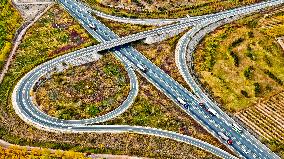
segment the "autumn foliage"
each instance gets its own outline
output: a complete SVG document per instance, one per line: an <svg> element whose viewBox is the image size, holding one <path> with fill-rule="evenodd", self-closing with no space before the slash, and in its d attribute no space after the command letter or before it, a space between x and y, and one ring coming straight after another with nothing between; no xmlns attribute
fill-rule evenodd
<svg viewBox="0 0 284 159"><path fill-rule="evenodd" d="M51 150L47 149L31 148L16 146L15 147L14 145L7 148L0 147L0 157L1 159L14 158L21 158L43 159L53 158L54 159L88 159L88 157L87 157L82 153L71 151Z"/></svg>

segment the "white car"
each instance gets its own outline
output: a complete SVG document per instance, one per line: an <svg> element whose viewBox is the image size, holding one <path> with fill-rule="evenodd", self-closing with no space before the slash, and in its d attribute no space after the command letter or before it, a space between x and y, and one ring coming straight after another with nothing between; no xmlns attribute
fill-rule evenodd
<svg viewBox="0 0 284 159"><path fill-rule="evenodd" d="M242 145L244 146L241 146L242 151L246 154L250 153L250 150L248 150L247 151L246 146Z"/></svg>
<svg viewBox="0 0 284 159"><path fill-rule="evenodd" d="M232 122L232 127L236 132L241 133L243 132L242 128L240 128L237 124L233 123Z"/></svg>
<svg viewBox="0 0 284 159"><path fill-rule="evenodd" d="M89 23L89 27L93 29L96 29L96 26L93 24Z"/></svg>
<svg viewBox="0 0 284 159"><path fill-rule="evenodd" d="M182 99L183 98L178 97L177 98L178 102L183 105L187 103Z"/></svg>
<svg viewBox="0 0 284 159"><path fill-rule="evenodd" d="M143 65L138 63L137 66L142 72L147 72L147 70L146 66Z"/></svg>
<svg viewBox="0 0 284 159"><path fill-rule="evenodd" d="M256 158L257 158L257 156L254 152L253 154L253 157Z"/></svg>

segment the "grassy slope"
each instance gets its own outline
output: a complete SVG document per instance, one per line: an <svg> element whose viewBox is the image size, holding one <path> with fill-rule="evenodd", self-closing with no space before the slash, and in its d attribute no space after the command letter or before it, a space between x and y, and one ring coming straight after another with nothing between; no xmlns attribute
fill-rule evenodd
<svg viewBox="0 0 284 159"><path fill-rule="evenodd" d="M284 60L283 51L279 44L276 42L275 37L284 36L282 31L284 24L283 13L273 16L281 22L271 28L264 28L265 21L268 21L269 17L262 19L262 14L255 15L224 26L220 28L205 38L199 46L195 55L195 66L196 72L200 74L202 83L212 91L214 96L224 105L224 108L231 112L238 111L247 107L264 97L268 96L283 89L284 71Z"/></svg>
<svg viewBox="0 0 284 159"><path fill-rule="evenodd" d="M0 4L0 70L2 70L4 63L11 50L12 46L12 41L16 30L21 24L22 20L20 15L12 6L9 0L2 0Z"/></svg>
<svg viewBox="0 0 284 159"><path fill-rule="evenodd" d="M74 159L74 158L79 159L89 159L91 158L87 157L82 153L71 151L62 151L58 150L54 152L54 153L47 149L43 149L33 148L32 149L28 151L26 147L15 146L11 146L7 148L4 148L0 147L0 156L3 158L51 158L58 159L56 158Z"/></svg>
<svg viewBox="0 0 284 159"><path fill-rule="evenodd" d="M141 32L148 30L155 29L155 26L140 25L136 25L124 23L120 23L116 22L106 19L95 16L97 19L107 26L107 27L112 28L112 31L116 33L118 36L122 37L124 36L133 34Z"/></svg>
<svg viewBox="0 0 284 159"><path fill-rule="evenodd" d="M164 1L160 1L156 2L161 4L159 5L167 5L164 7L158 7L158 8L151 11L148 10L142 11L127 10L121 9L110 8L104 5L101 5L105 3L98 2L95 0L83 0L83 2L87 3L87 4L95 9L103 12L109 14L111 14L119 16L137 18L175 18L184 17L187 15L193 16L213 13L228 9L234 8L240 6L246 5L258 2L260 2L260 0L245 0L241 1L233 0L225 0L221 1L217 0L204 0L196 1L192 3L190 2L186 5L180 6L178 2L174 2L166 3ZM140 5L134 2L129 5L126 3L123 4L127 7L132 6L129 8L135 8ZM112 5L117 6L121 4L121 2L119 1L112 1ZM150 2L154 2L152 1L147 1Z"/></svg>

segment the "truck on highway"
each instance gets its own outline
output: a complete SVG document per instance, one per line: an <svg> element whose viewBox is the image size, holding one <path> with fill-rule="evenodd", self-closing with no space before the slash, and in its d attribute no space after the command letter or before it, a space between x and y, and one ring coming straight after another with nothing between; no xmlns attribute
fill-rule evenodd
<svg viewBox="0 0 284 159"><path fill-rule="evenodd" d="M177 98L178 102L183 105L185 109L188 109L189 105L189 104L185 102L182 98L178 97Z"/></svg>
<svg viewBox="0 0 284 159"><path fill-rule="evenodd" d="M243 132L242 128L240 128L237 124L233 123L232 122L232 127L236 132L241 133Z"/></svg>
<svg viewBox="0 0 284 159"><path fill-rule="evenodd" d="M219 117L218 113L213 109L211 108L206 107L206 105L202 102L200 102L199 105L200 106L210 114L214 116Z"/></svg>
<svg viewBox="0 0 284 159"><path fill-rule="evenodd" d="M234 142L227 136L222 132L218 132L218 135L230 145Z"/></svg>
<svg viewBox="0 0 284 159"><path fill-rule="evenodd" d="M214 116L219 117L218 113L213 109L212 108L208 108L207 111L208 112L210 112L208 113Z"/></svg>
<svg viewBox="0 0 284 159"><path fill-rule="evenodd" d="M147 69L146 66L143 65L138 63L137 66L141 71L145 73L146 71L147 73Z"/></svg>

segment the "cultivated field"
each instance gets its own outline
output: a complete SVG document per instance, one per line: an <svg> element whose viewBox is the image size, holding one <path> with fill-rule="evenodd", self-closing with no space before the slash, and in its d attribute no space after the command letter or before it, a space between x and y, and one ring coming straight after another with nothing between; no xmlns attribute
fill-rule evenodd
<svg viewBox="0 0 284 159"><path fill-rule="evenodd" d="M284 119L283 121L284 115L284 92L283 92L274 96L270 99L267 101L260 103L253 107L250 107L240 112L236 113L236 116L245 123L260 136L268 140L272 139L276 139L284 142Z"/></svg>
<svg viewBox="0 0 284 159"><path fill-rule="evenodd" d="M284 92L280 93L273 96L268 100L260 103L252 107L250 107L242 111L235 114L236 117L240 120L249 128L255 132L256 134L260 136L263 141L271 143L270 144L271 149L282 154L284 158L284 119ZM273 141L272 143L270 142Z"/></svg>

